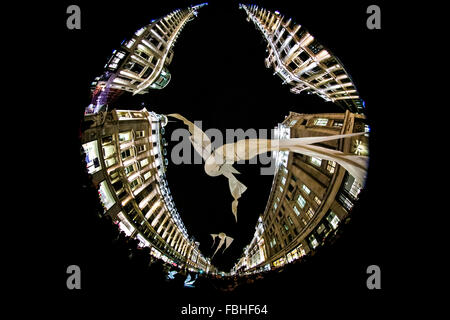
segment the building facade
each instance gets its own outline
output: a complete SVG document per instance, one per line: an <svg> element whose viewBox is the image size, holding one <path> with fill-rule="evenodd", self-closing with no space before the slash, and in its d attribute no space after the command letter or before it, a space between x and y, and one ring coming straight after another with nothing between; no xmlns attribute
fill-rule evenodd
<svg viewBox="0 0 450 320"><path fill-rule="evenodd" d="M262 216L260 216L256 225L254 235L249 245L244 248L242 256L240 257L235 265L230 272L233 275L237 273L244 272L248 270L254 270L258 266L264 270L270 270L269 266L263 263L268 259L268 253L265 245L264 230L264 226Z"/></svg>
<svg viewBox="0 0 450 320"><path fill-rule="evenodd" d="M360 98L356 88L350 76L346 71L339 59L322 45L304 28L298 24L294 24L291 19L285 19L278 11L272 12L254 5L240 5L240 8L245 10L247 17L247 21L252 21L262 34L267 43L268 56L265 61L266 68L272 67L277 75L283 80L283 84L289 84L291 92L297 94L305 92L317 95L326 101L330 101L346 110L357 113L362 113L365 104Z"/></svg>
<svg viewBox="0 0 450 320"><path fill-rule="evenodd" d="M133 94L143 94L148 93L149 89L163 89L169 82L172 76L167 68L173 58L173 48L179 35L186 24L198 15L198 9L206 4L192 6L182 10L178 9L163 17L152 21L149 25L143 27L135 32L131 38L123 40L119 49L113 50L112 55L104 67L105 71L91 83L91 103L86 109L85 114L96 113L104 106L113 101L124 92L129 92Z"/></svg>
<svg viewBox="0 0 450 320"><path fill-rule="evenodd" d="M165 116L147 111L145 108L139 111L129 110L114 110L85 116L85 121L91 126L82 133L82 146L85 152L88 173L92 176L92 181L98 188L100 200L104 208L105 214L110 215L115 223L129 236L138 239L141 245L150 247L152 255L167 262L199 271L209 272L210 260L204 257L199 250L199 243L189 236L172 199L165 175L168 162L166 147L167 143L164 136L167 120Z"/></svg>
<svg viewBox="0 0 450 320"><path fill-rule="evenodd" d="M348 172L333 161L328 161L292 152L282 151L277 153L277 166L270 195L263 215L258 219L257 228L263 231L259 234L244 251L243 257L237 262L233 271L249 272L262 271L278 267L291 262L316 249L331 235L335 233L341 223L348 218L363 186L354 179ZM368 132L365 135L325 142L318 145L348 153L368 156L368 136L369 128L365 123L365 119L363 115L347 111L343 113L317 114L300 114L291 112L279 126L277 131L280 139L341 134L360 132ZM261 259L261 255L257 253L255 243L264 243L265 260Z"/></svg>

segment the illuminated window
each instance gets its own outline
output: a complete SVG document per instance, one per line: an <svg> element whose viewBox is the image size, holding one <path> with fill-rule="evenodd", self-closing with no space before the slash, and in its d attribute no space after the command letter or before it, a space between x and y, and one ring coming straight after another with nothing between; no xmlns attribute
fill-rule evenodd
<svg viewBox="0 0 450 320"><path fill-rule="evenodd" d="M310 162L311 160L311 163L319 167L321 166L322 160L319 158L315 157L311 157Z"/></svg>
<svg viewBox="0 0 450 320"><path fill-rule="evenodd" d="M284 177L282 177L281 181L284 186L286 182L286 178Z"/></svg>
<svg viewBox="0 0 450 320"><path fill-rule="evenodd" d="M143 113L139 112L132 112L133 117L136 118L145 118L145 115ZM137 85L141 83L141 82L134 80L134 84Z"/></svg>
<svg viewBox="0 0 450 320"><path fill-rule="evenodd" d="M310 235L309 238L310 243L313 249L315 249L319 244L317 240L314 235Z"/></svg>
<svg viewBox="0 0 450 320"><path fill-rule="evenodd" d="M296 124L297 122L297 120L293 120L290 122L290 126L292 126Z"/></svg>
<svg viewBox="0 0 450 320"><path fill-rule="evenodd" d="M306 200L301 196L303 195L298 195L297 200L297 202L300 206L300 208L304 208L305 204L306 204Z"/></svg>
<svg viewBox="0 0 450 320"><path fill-rule="evenodd" d="M283 192L283 188L280 186L279 185L279 189L281 193Z"/></svg>
<svg viewBox="0 0 450 320"><path fill-rule="evenodd" d="M352 185L351 189L349 193L356 199L358 196L362 188L362 186L356 179Z"/></svg>
<svg viewBox="0 0 450 320"><path fill-rule="evenodd" d="M363 185L352 176L349 174L347 174L347 177L344 185L344 189L351 195L353 199L357 199L361 190L362 190L363 186Z"/></svg>
<svg viewBox="0 0 450 320"><path fill-rule="evenodd" d="M293 250L287 254L287 258L289 264L290 263L295 260L299 258L299 257L297 249L295 249Z"/></svg>
<svg viewBox="0 0 450 320"><path fill-rule="evenodd" d="M343 122L341 121L336 121L336 119L333 123L333 127L342 127L343 126Z"/></svg>
<svg viewBox="0 0 450 320"><path fill-rule="evenodd" d="M291 225L295 224L294 223L291 218L292 217L288 216L288 219Z"/></svg>
<svg viewBox="0 0 450 320"><path fill-rule="evenodd" d="M119 133L119 141L122 142L130 141L131 139L131 131L127 132L125 132Z"/></svg>
<svg viewBox="0 0 450 320"><path fill-rule="evenodd" d="M294 204L293 209L297 216L301 215L300 214L300 212L296 206Z"/></svg>
<svg viewBox="0 0 450 320"><path fill-rule="evenodd" d="M303 218L302 217L302 221L304 225L305 227L307 224L306 220Z"/></svg>
<svg viewBox="0 0 450 320"><path fill-rule="evenodd" d="M304 256L306 253L304 247L303 249L303 244L301 244L296 248L298 249L296 249L298 253L300 256Z"/></svg>
<svg viewBox="0 0 450 320"><path fill-rule="evenodd" d="M131 225L122 212L120 212L117 216L120 221L119 224L119 228L123 231L124 231L127 236L130 236L134 230L135 228Z"/></svg>
<svg viewBox="0 0 450 320"><path fill-rule="evenodd" d="M114 145L105 145L107 146L103 146L103 155L104 159L106 159L114 155L115 151L115 149Z"/></svg>
<svg viewBox="0 0 450 320"><path fill-rule="evenodd" d="M328 123L328 119L324 118L318 118L314 120L314 125L319 126L326 126Z"/></svg>
<svg viewBox="0 0 450 320"><path fill-rule="evenodd" d="M348 210L352 209L353 205L353 204L344 194L340 193L338 199L341 204Z"/></svg>
<svg viewBox="0 0 450 320"><path fill-rule="evenodd" d="M102 168L101 164L99 160L98 148L98 144L96 140L83 144L83 148L86 155L86 158L85 158L87 166L88 172L90 174L92 174L98 171Z"/></svg>
<svg viewBox="0 0 450 320"><path fill-rule="evenodd" d="M147 180L153 175L150 173L150 171L146 172L144 175L144 179Z"/></svg>
<svg viewBox="0 0 450 320"><path fill-rule="evenodd" d="M135 171L134 165L130 165L124 169L126 175L128 175L133 172Z"/></svg>
<svg viewBox="0 0 450 320"><path fill-rule="evenodd" d="M274 210L278 209L277 208L277 203L275 201L274 206Z"/></svg>
<svg viewBox="0 0 450 320"><path fill-rule="evenodd" d="M116 158L112 157L110 158L105 160L105 164L107 168L108 168L115 164L116 162Z"/></svg>
<svg viewBox="0 0 450 320"><path fill-rule="evenodd" d="M335 171L336 166L336 162L334 161L328 161L327 165L327 169L330 173L334 173Z"/></svg>
<svg viewBox="0 0 450 320"><path fill-rule="evenodd" d="M305 185L303 185L302 188L306 194L310 194L310 189Z"/></svg>
<svg viewBox="0 0 450 320"><path fill-rule="evenodd" d="M273 238L272 239L270 242L270 247L273 248L276 244L276 240L277 239Z"/></svg>
<svg viewBox="0 0 450 320"><path fill-rule="evenodd" d="M308 217L311 218L314 216L314 210L311 208L309 208L306 214L307 214Z"/></svg>
<svg viewBox="0 0 450 320"><path fill-rule="evenodd" d="M100 199L106 210L109 210L115 203L114 197L113 197L111 192L106 181L102 181L99 186L99 193Z"/></svg>
<svg viewBox="0 0 450 320"><path fill-rule="evenodd" d="M126 43L126 47L129 48L131 48L135 42L135 39L132 39L130 40Z"/></svg>
<svg viewBox="0 0 450 320"><path fill-rule="evenodd" d="M144 27L140 29L135 32L135 35L139 36L147 29Z"/></svg>
<svg viewBox="0 0 450 320"><path fill-rule="evenodd" d="M117 111L117 115L119 116L119 120L129 118L131 118L131 114L130 116L129 112L125 111Z"/></svg>
<svg viewBox="0 0 450 320"><path fill-rule="evenodd" d="M141 159L140 164L142 168L149 164L148 158L146 158L142 160Z"/></svg>

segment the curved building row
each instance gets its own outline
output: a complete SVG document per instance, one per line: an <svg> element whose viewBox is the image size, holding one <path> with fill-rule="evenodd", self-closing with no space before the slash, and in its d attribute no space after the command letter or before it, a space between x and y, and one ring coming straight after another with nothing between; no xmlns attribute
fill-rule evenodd
<svg viewBox="0 0 450 320"><path fill-rule="evenodd" d="M315 94L326 101L330 101L351 112L362 113L365 104L360 98L357 90L350 76L344 68L340 60L314 38L305 28L298 24L294 24L291 19L285 19L278 11L272 12L254 5L245 5L241 4L240 8L245 10L247 17L247 21L252 21L266 40L268 55L265 61L266 68L272 67L277 75L283 80L283 84L289 84L291 92L297 94L304 92Z"/></svg>
<svg viewBox="0 0 450 320"><path fill-rule="evenodd" d="M153 20L150 24L136 31L131 38L122 41L120 48L114 50L104 68L104 73L91 83L91 101L84 114L95 113L119 97L122 93L127 92L134 94L143 94L148 93L149 89L162 89L169 83L171 75L167 67L173 59L173 48L179 35L186 24L198 15L198 9L207 4L202 4L182 9L178 9L161 18Z"/></svg>
<svg viewBox="0 0 450 320"><path fill-rule="evenodd" d="M138 239L141 246L149 246L152 255L174 265L208 273L217 271L210 260L202 255L194 238L190 237L181 219L171 195L165 175L168 162L165 135L166 117L147 110L108 110L108 105L123 93L143 94L152 89L162 89L169 83L171 75L167 68L173 57L173 46L184 25L196 17L201 4L182 10L176 10L140 29L129 39L123 41L120 48L115 50L105 66L105 72L92 83L91 104L86 108L84 119L87 127L82 136L82 146L86 155L87 170L97 188L104 211L130 237ZM272 269L293 261L316 249L338 230L340 224L348 218L363 186L356 181L347 171L334 162L285 151L275 152L276 170L269 198L264 212L258 219L253 238L230 273L253 272ZM363 103L350 77L338 59L316 41L308 31L275 13L253 6L239 5L246 12L248 21L252 21L263 34L268 44L269 55L266 59L266 67L273 67L276 73L291 86L292 93L309 92L345 108L345 113L303 114L291 112L276 129L277 137L281 139L365 132L365 135L320 143L322 147L368 156L368 128L363 112Z"/></svg>

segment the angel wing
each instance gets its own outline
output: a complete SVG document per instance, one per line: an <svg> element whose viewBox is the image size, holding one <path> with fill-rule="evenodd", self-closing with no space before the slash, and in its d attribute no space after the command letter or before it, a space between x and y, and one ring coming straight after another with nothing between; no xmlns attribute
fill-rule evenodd
<svg viewBox="0 0 450 320"><path fill-rule="evenodd" d="M239 181L237 179L233 174L232 171L227 169L227 170L223 172L223 175L228 178L229 185L230 191L234 199L232 203L232 211L235 217L236 223L237 221L237 212L238 200L241 196L247 189L247 187ZM235 172L239 174L240 173L236 170L230 165L227 165L227 164L222 166L222 168L226 166L231 167Z"/></svg>
<svg viewBox="0 0 450 320"><path fill-rule="evenodd" d="M237 223L237 210L238 200L247 187L236 179L234 174L240 174L231 164L224 163L220 163L220 166L216 166L216 170L207 171L205 166L206 173L211 176L216 176L223 175L228 178L230 191L234 199L231 207ZM168 116L181 120L188 128L189 132L191 133L190 140L196 152L200 154L205 161L212 155L211 148L211 141L207 135L199 128L180 114L168 114ZM223 157L217 157L217 161L223 160Z"/></svg>

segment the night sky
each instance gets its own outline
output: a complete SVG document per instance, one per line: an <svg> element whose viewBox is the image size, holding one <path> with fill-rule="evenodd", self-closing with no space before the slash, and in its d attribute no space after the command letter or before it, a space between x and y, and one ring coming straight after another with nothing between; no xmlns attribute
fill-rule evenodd
<svg viewBox="0 0 450 320"><path fill-rule="evenodd" d="M170 84L162 90L151 90L147 95L133 96L126 94L120 98L115 105L121 109L145 107L158 113L180 113L192 121L202 119L203 129L216 128L225 133L225 129L272 129L291 111L302 113L343 112L340 108L315 96L305 94L297 95L290 93L288 85L282 85L282 80L264 65L266 44L262 36L252 23L246 21L246 13L235 5L212 5L200 8L198 18L188 23L180 35L174 48L174 59L168 68L172 75ZM260 164L234 165L241 174L237 178L249 188L239 200L237 224L231 211L232 198L226 177L211 177L205 174L203 165L175 165L170 162L167 173L168 182L176 205L190 235L200 242L200 251L207 256L211 256L215 248L211 248L212 240L210 233L224 232L235 240L223 256L219 251L212 262L221 270L228 271L234 264L252 238L258 216L263 214L270 192L273 176L260 175ZM344 30L334 30L327 36L323 26L308 15L300 15L288 7L279 6L279 11L301 23L326 46L331 45L340 56L345 65L352 66L352 55L344 55L348 48L354 48ZM181 122L170 122L166 129L166 139L170 141L170 133L177 128L185 128ZM327 40L336 37L344 38L342 43ZM127 27L129 34L133 33L134 23ZM178 142L171 142L168 149L170 155L171 148ZM353 74L351 67L347 70Z"/></svg>

